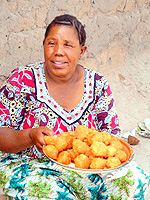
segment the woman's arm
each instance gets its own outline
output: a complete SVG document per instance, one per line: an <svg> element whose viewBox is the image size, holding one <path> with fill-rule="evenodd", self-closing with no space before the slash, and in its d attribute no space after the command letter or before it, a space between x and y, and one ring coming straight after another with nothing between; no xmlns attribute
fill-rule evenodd
<svg viewBox="0 0 150 200"><path fill-rule="evenodd" d="M15 153L30 147L30 146L35 145L36 145L39 151L42 151L42 147L44 143L44 140L43 135L50 135L54 133L50 130L50 129L46 127L42 127L32 128L32 126L29 128L21 130L20 129L19 131L21 122L24 120L24 114L26 111L26 104L27 100L25 94L30 94L30 90L31 86L32 86L34 90L34 83L32 74L31 70L25 70L17 68L11 73L11 75L7 81L0 90L0 145L0 150L6 152L11 153ZM29 83L29 87L27 84L25 88L25 83ZM24 91L28 91L28 93L26 92ZM29 98L27 99L31 101Z"/></svg>
<svg viewBox="0 0 150 200"><path fill-rule="evenodd" d="M42 151L42 147L44 144L44 135L53 135L53 130L52 132L49 128L41 126L41 127L34 128L22 130L14 130L10 128L5 127L1 127L0 130L0 151L2 151L8 153L16 153L30 147L31 146L36 145L36 146L41 153Z"/></svg>
<svg viewBox="0 0 150 200"><path fill-rule="evenodd" d="M96 100L96 110L97 114L98 130L101 131L106 131L112 134L120 134L119 121L118 116L117 114L114 100L110 86L107 81L103 76L98 76L96 84Z"/></svg>

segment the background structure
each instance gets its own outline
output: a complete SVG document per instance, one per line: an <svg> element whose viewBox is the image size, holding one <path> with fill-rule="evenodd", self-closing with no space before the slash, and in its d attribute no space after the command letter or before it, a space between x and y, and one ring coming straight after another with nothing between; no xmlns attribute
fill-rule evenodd
<svg viewBox="0 0 150 200"><path fill-rule="evenodd" d="M10 71L18 66L38 61L43 60L43 51L42 44L45 28L55 16L66 13L74 15L84 24L87 34L87 45L88 49L81 63L82 64L98 71L105 75L109 82L113 92L120 121L122 132L130 131L142 121L146 118L150 117L150 0L64 0L57 1L53 0L0 0L0 86L9 74Z"/></svg>
<svg viewBox="0 0 150 200"><path fill-rule="evenodd" d="M150 0L0 0L0 85L5 81L11 70L19 66L38 61L43 60L43 51L42 44L46 27L55 16L66 13L74 15L84 24L87 34L87 45L88 49L81 63L82 64L98 71L105 75L111 86L116 103L117 110L119 115L122 132L130 131L146 118L150 118ZM135 154L134 158L142 169L150 172L150 140L142 137L136 136L140 139L140 143L134 147ZM146 199L150 200L150 192ZM2 192L0 188L0 196Z"/></svg>

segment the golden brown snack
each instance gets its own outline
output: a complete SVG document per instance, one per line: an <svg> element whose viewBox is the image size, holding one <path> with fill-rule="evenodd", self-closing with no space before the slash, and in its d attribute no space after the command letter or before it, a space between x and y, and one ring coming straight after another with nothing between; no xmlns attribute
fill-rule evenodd
<svg viewBox="0 0 150 200"><path fill-rule="evenodd" d="M87 146L86 150L84 154L89 157L92 153L91 149L87 144Z"/></svg>
<svg viewBox="0 0 150 200"><path fill-rule="evenodd" d="M63 132L60 136L60 137L65 138L67 143L67 147L65 148L69 149L73 147L72 146L73 141L76 137L75 136L75 132L74 131L71 131L67 132Z"/></svg>
<svg viewBox="0 0 150 200"><path fill-rule="evenodd" d="M89 131L88 127L87 127L83 125L78 125L75 130L75 134L77 139L80 139L82 142L86 137L87 139L87 136L89 132Z"/></svg>
<svg viewBox="0 0 150 200"><path fill-rule="evenodd" d="M57 139L56 137L52 136L44 136L44 138L45 144L50 145L55 145L55 143Z"/></svg>
<svg viewBox="0 0 150 200"><path fill-rule="evenodd" d="M122 145L120 141L120 140L113 136L112 135L112 139L110 145L116 148L117 149L122 149Z"/></svg>
<svg viewBox="0 0 150 200"><path fill-rule="evenodd" d="M59 152L65 150L67 147L67 142L66 138L62 137L58 137L55 143L55 147L57 148Z"/></svg>
<svg viewBox="0 0 150 200"><path fill-rule="evenodd" d="M119 159L120 158L114 157L109 157L106 162L106 167L109 168L115 168L121 165L121 163Z"/></svg>
<svg viewBox="0 0 150 200"><path fill-rule="evenodd" d="M112 139L110 134L107 132L100 132L102 138L102 142L106 144L104 145L109 145L111 143L111 139Z"/></svg>
<svg viewBox="0 0 150 200"><path fill-rule="evenodd" d="M94 131L90 131L87 137L87 144L90 145L93 143L93 137L95 136L95 132Z"/></svg>
<svg viewBox="0 0 150 200"><path fill-rule="evenodd" d="M70 155L67 151L63 151L58 154L57 162L67 165L71 162L71 156Z"/></svg>
<svg viewBox="0 0 150 200"><path fill-rule="evenodd" d="M101 157L106 157L107 151L107 146L102 142L94 142L91 146L91 148L93 155Z"/></svg>
<svg viewBox="0 0 150 200"><path fill-rule="evenodd" d="M86 155L82 154L81 154L77 156L74 161L75 161L75 167L78 168L84 169L88 169L90 164L89 159Z"/></svg>
<svg viewBox="0 0 150 200"><path fill-rule="evenodd" d="M89 129L86 126L82 125L78 125L76 129L76 131L64 132L56 137L52 136L46 136L44 137L45 143L47 143L51 144L49 148L45 147L44 148L47 156L57 160L59 162L63 164L66 164L71 162L75 163L75 159L79 168L83 168L84 163L83 162L81 158L87 159L86 157L88 157L88 161L89 165L94 169L98 168L102 169L105 162L107 163L104 168L112 168L120 166L121 164L122 163L128 160L130 155L128 155L128 149L122 140L106 132L100 132L96 131L93 127ZM59 158L58 160L56 159L59 154ZM81 164L79 162L80 160ZM81 155L83 156L78 156Z"/></svg>
<svg viewBox="0 0 150 200"><path fill-rule="evenodd" d="M93 127L89 128L89 133L93 132L95 129L96 128Z"/></svg>
<svg viewBox="0 0 150 200"><path fill-rule="evenodd" d="M86 143L81 141L82 140L76 139L73 141L73 149L76 154L85 154L87 152L88 154L89 150L89 147Z"/></svg>
<svg viewBox="0 0 150 200"><path fill-rule="evenodd" d="M92 144L97 141L98 142L103 142L103 138L101 133L95 130L92 132L94 134L92 138L91 139Z"/></svg>
<svg viewBox="0 0 150 200"><path fill-rule="evenodd" d="M101 142L102 140L102 138L100 132L96 131L97 130L94 130L90 131L87 137L88 142L90 145L94 143L96 141L97 141Z"/></svg>
<svg viewBox="0 0 150 200"><path fill-rule="evenodd" d="M69 132L64 132L60 134L60 137L66 137L70 136L73 137L77 137L75 135L75 131L67 131Z"/></svg>
<svg viewBox="0 0 150 200"><path fill-rule="evenodd" d="M74 159L78 156L77 155L74 151L73 149L67 149L67 150L70 155L72 163L73 161L74 163Z"/></svg>
<svg viewBox="0 0 150 200"><path fill-rule="evenodd" d="M44 145L43 148L44 151L47 156L55 160L57 159L58 153L58 152L57 148L53 145Z"/></svg>
<svg viewBox="0 0 150 200"><path fill-rule="evenodd" d="M89 157L89 159L90 165L95 157L92 153Z"/></svg>
<svg viewBox="0 0 150 200"><path fill-rule="evenodd" d="M88 138L86 138L82 141L85 142L89 147L91 145L88 140Z"/></svg>
<svg viewBox="0 0 150 200"><path fill-rule="evenodd" d="M115 157L120 158L118 159L122 162L125 162L127 160L127 156L126 153L122 150L118 149L115 155Z"/></svg>
<svg viewBox="0 0 150 200"><path fill-rule="evenodd" d="M104 169L106 165L106 159L100 158L94 158L92 161L91 165L90 163L90 168L93 169Z"/></svg>
<svg viewBox="0 0 150 200"><path fill-rule="evenodd" d="M111 146L107 146L107 150L106 157L112 157L116 154L117 150L115 147Z"/></svg>

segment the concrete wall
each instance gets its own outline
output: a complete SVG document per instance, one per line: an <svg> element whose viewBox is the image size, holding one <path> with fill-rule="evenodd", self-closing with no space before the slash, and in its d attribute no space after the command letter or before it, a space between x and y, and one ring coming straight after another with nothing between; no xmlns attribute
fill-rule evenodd
<svg viewBox="0 0 150 200"><path fill-rule="evenodd" d="M86 66L101 72L105 75L111 85L112 90L116 101L116 105L120 120L120 124L123 132L132 129L145 118L150 117L150 0L66 0L0 0L0 86L12 69L16 68L17 66L27 64L36 61L43 60L43 51L42 44L45 28L55 16L66 13L74 15L84 24L87 34L87 45L88 49L81 63Z"/></svg>

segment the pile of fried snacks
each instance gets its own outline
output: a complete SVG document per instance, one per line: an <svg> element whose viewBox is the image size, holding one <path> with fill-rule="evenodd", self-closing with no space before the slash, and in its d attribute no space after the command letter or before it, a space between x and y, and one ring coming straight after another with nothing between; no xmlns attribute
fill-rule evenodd
<svg viewBox="0 0 150 200"><path fill-rule="evenodd" d="M58 162L59 163L67 165L73 162L76 168L87 169L107 169L119 167L122 164L127 161L128 157L119 138L115 136L113 136L106 132L97 132L94 128L90 128L90 129L83 125L78 125L75 131L64 132L57 137L53 136L44 136L45 144L43 148L44 153L50 158Z"/></svg>

